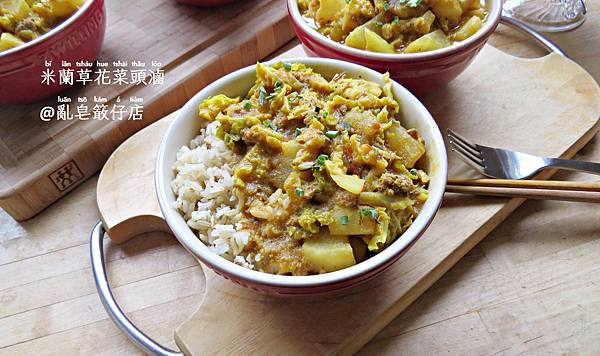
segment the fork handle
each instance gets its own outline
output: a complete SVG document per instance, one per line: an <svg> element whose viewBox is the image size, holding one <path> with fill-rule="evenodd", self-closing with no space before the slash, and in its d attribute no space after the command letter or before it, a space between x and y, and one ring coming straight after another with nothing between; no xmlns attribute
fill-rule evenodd
<svg viewBox="0 0 600 356"><path fill-rule="evenodd" d="M590 162L575 160L562 159L554 158L546 158L546 166L549 167L559 168L568 170L585 172L600 175L600 163Z"/></svg>

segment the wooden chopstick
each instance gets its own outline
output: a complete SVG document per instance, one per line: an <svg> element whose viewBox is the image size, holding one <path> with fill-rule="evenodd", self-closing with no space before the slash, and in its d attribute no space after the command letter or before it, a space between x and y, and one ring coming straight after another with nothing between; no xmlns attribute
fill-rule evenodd
<svg viewBox="0 0 600 356"><path fill-rule="evenodd" d="M561 181L539 180L522 180L500 179L448 179L448 185L473 186L500 187L513 188L534 188L545 189L566 190L589 191L600 191L600 182L581 182Z"/></svg>
<svg viewBox="0 0 600 356"><path fill-rule="evenodd" d="M488 196L509 197L568 201L600 203L600 182L579 182L557 181L528 180L486 179L449 179L446 189L446 192Z"/></svg>

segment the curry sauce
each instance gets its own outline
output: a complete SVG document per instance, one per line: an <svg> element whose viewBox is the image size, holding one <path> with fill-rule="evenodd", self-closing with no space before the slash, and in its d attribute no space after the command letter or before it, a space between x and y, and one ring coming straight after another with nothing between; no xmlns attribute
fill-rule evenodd
<svg viewBox="0 0 600 356"><path fill-rule="evenodd" d="M217 134L239 159L234 170L234 193L238 199L243 218L240 223L250 236L242 255L251 256L257 270L275 274L306 275L333 271L354 265L385 249L413 223L427 197L429 177L424 170L416 168L425 151L425 146L416 129L406 129L401 125L400 104L395 100L388 74L384 75L384 85L340 74L328 80L304 64L279 62L271 66L258 63L256 67L257 80L245 98L230 98L222 94L208 98L199 105L199 117L203 120L220 123Z"/></svg>
<svg viewBox="0 0 600 356"><path fill-rule="evenodd" d="M298 0L299 8L307 22L322 34L333 40L354 48L383 53L410 53L430 51L450 46L451 44L465 40L481 29L487 13L479 0Z"/></svg>

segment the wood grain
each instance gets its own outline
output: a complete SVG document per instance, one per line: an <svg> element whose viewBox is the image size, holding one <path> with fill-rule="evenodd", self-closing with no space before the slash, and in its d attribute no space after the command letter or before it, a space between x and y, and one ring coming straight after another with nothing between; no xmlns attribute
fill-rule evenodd
<svg viewBox="0 0 600 356"><path fill-rule="evenodd" d="M144 99L143 120L104 121L98 120L81 121L75 120L42 122L39 117L40 109L46 105L57 106L57 97L33 105L3 106L0 110L0 204L17 221L30 218L97 172L114 149L129 136L180 107L188 100L191 94L230 71L260 60L290 40L294 35L288 21L285 3L280 0L253 0L215 9L201 9L180 5L172 0L139 0L123 2L112 0L107 2L108 19L107 34L100 60L111 63L118 60L143 61L149 66L152 61L162 63L165 74L165 85L119 85L99 86L94 83L69 90L62 95L74 98L101 96L108 98L110 106L119 95L124 101L133 96ZM63 186L55 174L69 168L73 179ZM72 105L71 112L77 111Z"/></svg>
<svg viewBox="0 0 600 356"><path fill-rule="evenodd" d="M597 341L600 337L599 309L600 284L597 280L597 263L592 262L599 254L600 208L594 205L544 201L527 201L476 247L439 281L361 350L360 355L403 354L443 354L447 355L484 354L516 355L525 354L555 354L591 355L600 353ZM572 31L548 35L593 76L596 81L600 81L600 47L592 45L600 40L600 2L588 1L588 18L582 26ZM525 37L501 26L490 39L491 44L508 53L528 57L535 57L545 54L539 47L531 45ZM600 137L596 136L575 158L600 162ZM560 172L553 179L598 182L595 176L582 173Z"/></svg>
<svg viewBox="0 0 600 356"><path fill-rule="evenodd" d="M598 314L599 295L597 255L600 251L600 222L597 218L600 213L600 207L592 204L579 204L545 201L527 201L420 298L361 350L361 355L392 354L400 350L456 355L473 354L563 354L594 355L600 351L597 341L600 334ZM600 141L597 136L576 158L600 162ZM554 178L563 180L594 181L595 177L581 173L560 172ZM457 335L474 336L467 342L455 339Z"/></svg>
<svg viewBox="0 0 600 356"><path fill-rule="evenodd" d="M176 331L175 338L178 346L188 354L236 354L273 352L277 353L346 354L355 352L411 303L520 204L522 199L499 200L451 195L445 199L444 205L428 231L404 257L382 276L340 298L292 301L265 297L237 286L206 270L206 294L198 311ZM514 148L541 155L570 157L600 129L600 91L596 83L574 63L555 55L533 60L518 59L487 46L471 67L455 83L423 99L443 129L449 127L495 145ZM155 124L135 136L118 149L113 157L128 157L118 165L109 160L106 171L102 172L97 191L101 213L109 215L109 231L135 231L131 228L121 229L123 225L143 225L149 215L156 216L157 203L137 221L127 207L134 204L138 185L146 189L153 184L152 171L138 168L132 162L149 161L146 154L154 152L166 127ZM471 170L454 156L450 156L450 176L472 176ZM301 48L285 53L282 57L302 57ZM491 80L510 67L512 71L500 80ZM567 93L571 101L567 104L556 92ZM565 119L571 123L570 131L561 130ZM468 93L490 92L490 96L472 96ZM561 136L548 141L557 129L563 132ZM121 187L113 182L133 179ZM116 235L116 241L124 241L128 236ZM538 134L525 136L521 132L534 132ZM530 106L524 106L524 92ZM363 308L367 299L370 307ZM494 120L502 115L505 120ZM111 202L104 208L106 199Z"/></svg>

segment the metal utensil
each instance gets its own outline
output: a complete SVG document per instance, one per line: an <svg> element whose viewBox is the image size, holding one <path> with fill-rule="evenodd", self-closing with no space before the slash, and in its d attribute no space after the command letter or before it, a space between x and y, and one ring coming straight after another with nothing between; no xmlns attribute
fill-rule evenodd
<svg viewBox="0 0 600 356"><path fill-rule="evenodd" d="M587 162L583 161L552 158L544 158L506 149L495 148L472 143L452 130L448 129L449 142L452 150L457 153L462 160L483 175L494 178L509 179L525 179L530 178L542 170L550 167L596 174L600 174L600 163Z"/></svg>
<svg viewBox="0 0 600 356"><path fill-rule="evenodd" d="M575 28L582 24L585 20L587 11L585 0L505 0L503 4L503 15L508 17L517 19L525 23L533 28L537 31L546 32L558 32L567 31Z"/></svg>

